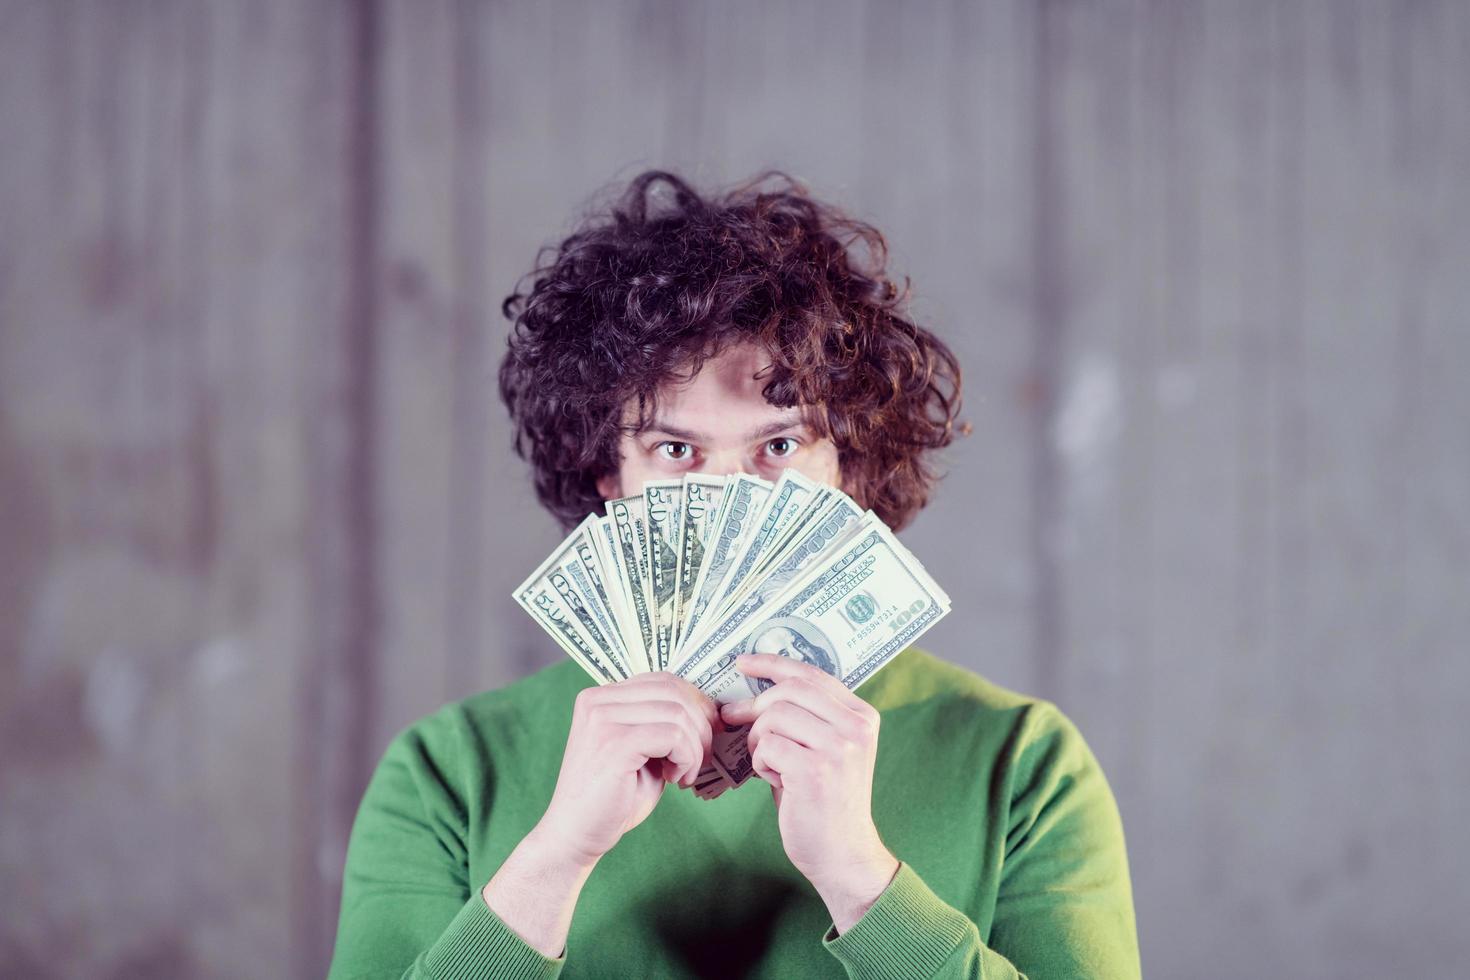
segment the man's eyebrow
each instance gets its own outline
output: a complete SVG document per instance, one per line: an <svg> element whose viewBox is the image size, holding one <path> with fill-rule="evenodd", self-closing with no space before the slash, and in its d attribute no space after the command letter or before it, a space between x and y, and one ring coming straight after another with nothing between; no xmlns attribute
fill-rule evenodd
<svg viewBox="0 0 1470 980"><path fill-rule="evenodd" d="M660 419L656 419L638 432L659 432L679 440L697 443L707 442L707 438L704 434L681 428ZM789 429L804 426L806 420L798 414L773 421L752 432L745 437L745 441L753 441L765 438Z"/></svg>
<svg viewBox="0 0 1470 980"><path fill-rule="evenodd" d="M773 436L780 432L806 425L801 415L794 415L783 419L774 421L747 436L747 441L753 441Z"/></svg>
<svg viewBox="0 0 1470 980"><path fill-rule="evenodd" d="M683 429L670 424L662 420L655 419L650 423L635 431L640 434L647 432L658 432L672 437L676 439L691 442L702 442L706 440L702 434Z"/></svg>

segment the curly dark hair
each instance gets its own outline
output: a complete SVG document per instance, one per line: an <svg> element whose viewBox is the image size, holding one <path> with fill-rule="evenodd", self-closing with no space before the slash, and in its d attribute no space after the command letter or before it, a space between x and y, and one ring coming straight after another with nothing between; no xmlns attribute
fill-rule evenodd
<svg viewBox="0 0 1470 980"><path fill-rule="evenodd" d="M537 496L567 529L603 505L596 480L618 469L626 406L638 405L638 427L649 420L660 385L688 378L732 341L757 341L772 359L763 397L777 407L799 406L818 437L830 437L838 450L843 485L894 530L906 525L927 502L937 476L927 456L970 428L958 422L962 370L946 343L899 312L911 293L906 275L902 291L887 277L887 243L878 229L812 197L803 184L779 170L767 170L718 196L704 196L671 172L651 169L635 177L609 211L594 210L559 246L542 246L533 268L501 305L512 325L498 383L516 430L515 451L532 464ZM672 189L671 207L656 209L649 204L661 183ZM867 249L866 263L851 248L860 241ZM535 278L529 293L520 292L527 277ZM762 188L774 176L785 186Z"/></svg>

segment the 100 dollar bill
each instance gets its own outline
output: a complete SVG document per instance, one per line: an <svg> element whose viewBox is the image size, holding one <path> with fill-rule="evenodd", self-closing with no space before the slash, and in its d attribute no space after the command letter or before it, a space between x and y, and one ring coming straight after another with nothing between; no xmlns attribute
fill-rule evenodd
<svg viewBox="0 0 1470 980"><path fill-rule="evenodd" d="M694 664L684 674L704 693L720 703L757 696L772 683L764 678L749 678L735 669L735 657L745 653L777 653L810 664L837 678L851 690L859 685L949 612L949 598L880 521L867 516L865 525L827 560L797 580L784 595L769 605L768 612ZM753 773L747 740L749 726L716 730L713 747L714 763L737 787Z"/></svg>
<svg viewBox="0 0 1470 980"><path fill-rule="evenodd" d="M706 545L703 563L694 587L693 605L684 624L690 635L696 634L701 619L733 566L763 504L773 488L773 484L760 478L741 473L731 478L724 491L719 512L711 528L709 540Z"/></svg>
<svg viewBox="0 0 1470 980"><path fill-rule="evenodd" d="M683 482L683 498L679 520L677 565L675 579L675 607L672 643L674 649L678 650L686 633L686 624L693 607L694 589L703 561L711 524L717 515L727 481L722 476L708 477L687 474Z"/></svg>
<svg viewBox="0 0 1470 980"><path fill-rule="evenodd" d="M772 601L783 594L793 583L822 559L829 549L834 548L846 537L856 532L865 516L856 503L844 495L839 495L819 519L807 527L799 540L787 550L776 568L766 575L733 606L708 622L702 630L691 632L683 659L675 672L687 678L693 669L740 631Z"/></svg>
<svg viewBox="0 0 1470 980"><path fill-rule="evenodd" d="M585 546L587 525L585 521L583 526L560 545L513 593L516 600L588 674L600 683L612 682L630 676L619 641L611 636L611 626L591 592L592 584L580 567L580 550Z"/></svg>
<svg viewBox="0 0 1470 980"><path fill-rule="evenodd" d="M648 587L654 634L654 644L650 658L654 670L668 670L672 646L676 612L677 542L683 499L683 483L678 480L647 482L644 489L644 512L646 516L649 570Z"/></svg>
<svg viewBox="0 0 1470 980"><path fill-rule="evenodd" d="M653 611L647 586L649 575L649 553L644 512L644 497L640 494L616 499L607 504L607 525L612 533L612 556L616 569L614 576L620 582L624 603L622 611L632 621L624 623L626 645L631 655L639 659L633 666L635 672L652 670L655 645Z"/></svg>

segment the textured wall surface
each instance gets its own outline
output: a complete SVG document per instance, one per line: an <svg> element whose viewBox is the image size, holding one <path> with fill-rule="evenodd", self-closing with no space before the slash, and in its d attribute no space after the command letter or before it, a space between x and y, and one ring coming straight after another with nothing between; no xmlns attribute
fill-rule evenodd
<svg viewBox="0 0 1470 980"><path fill-rule="evenodd" d="M956 608L923 645L1004 685L1054 700L1079 724L1114 784L1129 841L1145 969L1150 976L1449 976L1469 959L1470 851L1463 842L1470 759L1461 705L1470 675L1470 66L1470 7L1461 2L885 3L52 2L0 0L0 974L33 977L315 977L325 972L346 834L366 777L392 732L442 703L526 674L558 656L507 593L561 535L534 503L492 383L506 328L498 307L541 245L567 231L595 192L658 165L715 186L777 165L884 228L915 290L913 314L951 339L964 364L971 436L950 450L939 496L904 537L952 594Z"/></svg>

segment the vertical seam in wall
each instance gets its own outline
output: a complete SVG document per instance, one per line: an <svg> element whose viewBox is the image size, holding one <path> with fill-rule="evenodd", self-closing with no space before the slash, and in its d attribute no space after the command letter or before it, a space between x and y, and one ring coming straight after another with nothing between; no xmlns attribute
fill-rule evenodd
<svg viewBox="0 0 1470 980"><path fill-rule="evenodd" d="M346 11L345 69L336 73L334 59L324 55L319 69L330 76L316 90L325 102L340 98L346 106L345 131L333 145L345 179L338 287L341 320L318 333L304 334L307 468L305 558L308 571L307 644L299 674L301 704L294 789L300 821L292 876L292 936L295 973L303 978L325 976L330 962L341 891L341 864L353 819L373 764L371 734L376 708L378 636L375 462L377 349L375 288L378 174L376 127L377 3L371 0L340 9ZM327 47L338 45L334 23L324 30Z"/></svg>
<svg viewBox="0 0 1470 980"><path fill-rule="evenodd" d="M1033 581L1032 609L1033 621L1032 654L1036 695L1053 700L1060 696L1063 627L1062 583L1058 551L1060 523L1059 463L1052 435L1058 404L1066 302L1060 220L1064 186L1059 172L1052 80L1055 60L1053 20L1060 15L1054 0L1043 0L1034 7L1034 70L1032 95L1032 313L1031 346L1029 371L1033 395L1029 417L1030 488L1029 541Z"/></svg>
<svg viewBox="0 0 1470 980"><path fill-rule="evenodd" d="M461 0L455 9L454 63L452 69L455 129L452 164L452 224L454 299L452 318L451 421L448 500L448 549L449 573L447 603L446 700L457 700L469 695L479 676L481 648L482 556L485 509L485 404L496 383L486 368L486 329L483 298L488 258L483 208L487 200L486 134L481 48L483 8L470 0Z"/></svg>
<svg viewBox="0 0 1470 980"><path fill-rule="evenodd" d="M1282 653L1296 649L1308 591L1304 586L1313 569L1307 558L1308 528L1298 507L1306 478L1308 444L1303 405L1310 396L1306 367L1301 354L1305 310L1301 283L1305 270L1302 234L1306 189L1302 160L1306 73L1300 58L1304 44L1301 14L1288 8L1275 10L1273 68L1281 74L1273 78L1273 94L1279 101L1279 135L1271 165L1275 197L1272 219L1277 277L1273 291L1279 304L1272 334L1270 358L1275 364L1271 391L1272 459L1271 507L1275 516L1271 539L1277 575L1271 591L1276 600L1268 665L1269 689L1281 695L1305 684L1317 685L1308 671L1303 676L1287 669L1289 658ZM1311 690L1302 690L1303 697L1311 697Z"/></svg>
<svg viewBox="0 0 1470 980"><path fill-rule="evenodd" d="M373 767L371 734L376 713L379 622L377 595L378 588L376 451L379 432L376 403L378 369L376 288L378 260L379 149L377 135L378 28L379 0L366 0L354 24L355 35L351 76L355 90L348 143L351 163L351 198L349 202L347 303L343 333L346 346L349 440L346 522L351 558L345 646L339 652L352 698L345 705L345 723L350 737L333 818L344 840Z"/></svg>

